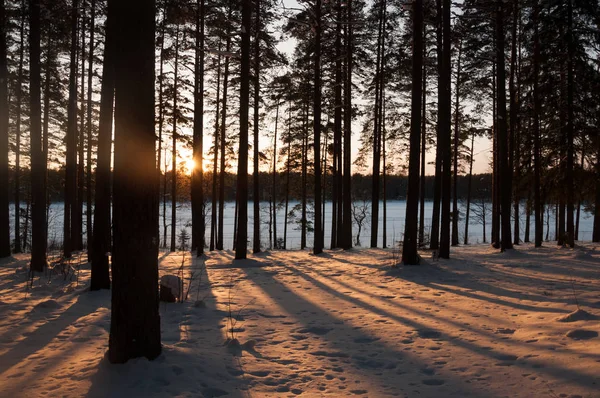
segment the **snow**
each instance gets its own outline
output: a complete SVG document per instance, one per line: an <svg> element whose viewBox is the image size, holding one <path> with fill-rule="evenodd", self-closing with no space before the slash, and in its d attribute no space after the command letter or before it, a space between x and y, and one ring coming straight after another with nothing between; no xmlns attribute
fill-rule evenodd
<svg viewBox="0 0 600 398"><path fill-rule="evenodd" d="M599 397L600 327L600 247L590 243L571 250L548 243L540 249L527 244L503 254L484 244L451 249L452 260L425 260L423 266L392 268L392 251L379 249L328 251L317 257L306 251L270 251L236 262L232 252L212 253L204 261L179 253L160 253L160 275L176 274L183 257L186 262L186 288L191 270L195 271L186 303L160 303L163 352L154 362L139 358L122 365L112 365L105 359L110 321L110 291L89 292L89 264L82 265L77 283L58 275L37 277L28 289L27 256L21 255L0 261L0 396L136 397L140 396L217 397L321 396L416 397Z"/></svg>

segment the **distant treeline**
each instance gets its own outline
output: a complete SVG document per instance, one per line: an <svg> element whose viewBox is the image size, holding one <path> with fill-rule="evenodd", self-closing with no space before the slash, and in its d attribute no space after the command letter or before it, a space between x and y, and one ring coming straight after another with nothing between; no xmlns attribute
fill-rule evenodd
<svg viewBox="0 0 600 398"><path fill-rule="evenodd" d="M64 169L48 169L48 196L51 202L64 201ZM408 177L404 175L390 175L385 178L387 182L386 195L387 200L402 200L406 198ZM371 175L353 174L352 179L353 197L358 200L369 200L371 191ZM472 195L479 198L483 197L491 199L491 189L492 177L490 173L484 174L472 175ZM178 201L185 201L190 199L190 187L191 177L186 174L179 174L177 178L178 182ZM290 176L290 200L301 200L301 174L292 172ZM235 201L236 175L228 172L225 178L225 201ZM261 200L269 200L271 196L272 184L272 175L267 173L261 173ZM30 169L21 169L21 193L27 201L30 186ZM276 179L276 194L278 199L283 199L287 177L285 173L280 173ZM468 188L468 176L458 176L458 198L467 198ZM434 176L425 176L425 200L433 200ZM205 190L209 195L212 191L212 173L208 171L205 175ZM14 169L10 170L11 199L14 197ZM328 188L332 181L328 175L324 183ZM312 184L308 184L309 196L312 195ZM252 185L253 177L250 173L248 182ZM326 199L329 199L330 189L326 189ZM165 178L161 178L161 196L163 191L162 186ZM170 172L167 176L167 184L170 184ZM308 175L309 181L312 181L312 176ZM167 191L167 198L170 199L170 195ZM252 199L252 191L249 198Z"/></svg>

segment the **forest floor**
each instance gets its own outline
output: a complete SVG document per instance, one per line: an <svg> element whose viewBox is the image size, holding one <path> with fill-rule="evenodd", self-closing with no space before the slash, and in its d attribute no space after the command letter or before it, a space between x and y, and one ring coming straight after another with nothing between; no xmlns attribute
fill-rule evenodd
<svg viewBox="0 0 600 398"><path fill-rule="evenodd" d="M88 292L89 265L82 264L77 282L61 275L36 277L31 288L27 279L27 256L21 255L0 261L0 397L75 396L102 397L265 397L272 396L343 397L357 395L365 397L600 397L600 245L584 244L574 249L565 249L548 242L542 249L525 244L503 255L485 244L453 248L451 260L424 260L422 266L391 268L395 256L391 250L367 249L328 251L317 257L306 251L273 251L251 256L248 260L234 261L232 252L212 253L204 261L179 253L160 253L161 274L175 274L184 260L186 277L195 272L187 302L160 305L163 353L157 360L135 359L124 365L110 365L104 356L107 349L110 320L110 292ZM234 335L240 345L225 342Z"/></svg>

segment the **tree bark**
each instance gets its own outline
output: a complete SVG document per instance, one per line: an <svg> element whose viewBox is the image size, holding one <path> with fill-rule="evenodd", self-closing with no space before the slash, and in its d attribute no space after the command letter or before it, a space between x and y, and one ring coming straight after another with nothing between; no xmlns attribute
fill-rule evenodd
<svg viewBox="0 0 600 398"><path fill-rule="evenodd" d="M451 147L451 51L450 8L450 0L442 0L443 5L442 16L442 28L443 32L442 37L442 65L439 83L442 91L442 95L439 101L441 104L439 116L443 151L442 158L442 193L441 224L439 258L450 258L451 228L451 151L447 149Z"/></svg>
<svg viewBox="0 0 600 398"><path fill-rule="evenodd" d="M205 29L204 25L205 17L205 0L197 0L196 5L195 69L194 92L193 158L194 162L194 167L192 171L192 184L191 188L192 202L192 250L196 250L196 255L200 256L204 253L205 239L205 217L204 212L205 208L204 193L203 139L204 121L204 82L205 64L204 57Z"/></svg>
<svg viewBox="0 0 600 398"><path fill-rule="evenodd" d="M313 254L321 254L323 250L322 207L321 164L321 32L322 28L321 23L321 0L315 0L315 22L314 24L315 30L314 79L313 114L314 147L313 159L314 158L314 235ZM348 9L351 10L351 0L348 0Z"/></svg>
<svg viewBox="0 0 600 398"><path fill-rule="evenodd" d="M419 156L421 133L421 104L423 48L423 0L414 0L413 5L413 43L412 76L411 124L409 170L405 225L402 259L405 265L418 265L420 261L417 251L418 193L419 193Z"/></svg>
<svg viewBox="0 0 600 398"><path fill-rule="evenodd" d="M111 214L110 210L111 198L111 153L115 74L115 48L116 44L115 29L115 17L114 12L115 0L108 0L107 20L105 25L106 38L104 52L103 69L101 91L100 116L98 132L97 166L96 171L95 203L93 245L91 272L91 281L90 290L110 289L109 264L109 253L111 249Z"/></svg>
<svg viewBox="0 0 600 398"><path fill-rule="evenodd" d="M173 109L172 132L172 153L171 160L172 164L171 177L171 226L170 247L170 251L173 252L176 250L176 227L177 221L176 217L177 201L177 147L177 141L178 135L177 131L178 107L178 99L179 61L179 52L180 40L179 35L180 27L177 23L175 35L175 51L174 68L173 91Z"/></svg>
<svg viewBox="0 0 600 398"><path fill-rule="evenodd" d="M41 91L40 44L41 23L40 18L40 0L29 0L29 13L30 29L29 40L30 62L30 136L32 211L32 238L31 271L42 272L47 265L46 256L46 200L45 167L43 159L41 128Z"/></svg>
<svg viewBox="0 0 600 398"><path fill-rule="evenodd" d="M71 14L71 41L70 60L69 91L67 115L66 156L65 195L63 233L63 257L70 258L74 245L72 241L72 222L73 209L76 205L77 175L77 157L76 153L77 139L77 83L76 79L78 66L77 65L77 31L78 9L78 0L74 0L72 5Z"/></svg>
<svg viewBox="0 0 600 398"><path fill-rule="evenodd" d="M241 58L240 89L240 116L239 139L239 151L237 181L238 213L235 259L245 259L247 254L247 241L248 235L247 231L248 195L248 125L250 65L250 37L251 15L251 0L242 0Z"/></svg>
<svg viewBox="0 0 600 398"><path fill-rule="evenodd" d="M541 158L540 125L540 116L541 108L539 88L540 41L539 32L539 0L535 0L533 15L534 35L533 74L534 78L533 89L533 124L534 146L534 202L535 224L535 247L541 247L543 234L543 212L541 198Z"/></svg>
<svg viewBox="0 0 600 398"><path fill-rule="evenodd" d="M465 218L465 228L464 243L465 245L469 244L468 236L469 230L469 225L470 209L471 201L472 181L472 177L474 158L473 160L474 150L474 142L475 134L472 134L471 141L470 155L469 168L468 185L467 194L466 213Z"/></svg>
<svg viewBox="0 0 600 398"><path fill-rule="evenodd" d="M92 203L92 149L93 145L92 134L92 110L93 106L92 99L92 86L93 76L94 54L94 45L96 0L91 0L90 7L89 49L88 66L87 97L87 138L86 169L86 210L87 240L88 260L91 261L91 256L93 249L93 236Z"/></svg>
<svg viewBox="0 0 600 398"><path fill-rule="evenodd" d="M574 174L573 170L574 166L574 130L573 126L574 120L574 60L574 51L573 14L573 0L568 0L567 7L568 14L567 43L568 52L567 65L567 125L566 129L567 137L566 185L567 197L567 244L571 247L575 246L574 209Z"/></svg>
<svg viewBox="0 0 600 398"><path fill-rule="evenodd" d="M8 129L8 79L7 56L7 44L6 40L7 26L7 19L4 0L0 0L0 258L5 257L9 257L11 253L10 240L9 194L9 188L8 177L9 169L8 154L9 150Z"/></svg>
<svg viewBox="0 0 600 398"><path fill-rule="evenodd" d="M223 250L224 219L224 190L226 169L225 171L226 162L225 154L226 140L227 101L229 72L229 65L230 61L228 57L225 60L223 82L222 116L220 129L220 152L221 156L220 161L219 190L219 216L217 243L216 248L219 250ZM227 35L226 46L226 53L231 52L231 39L230 30L229 26L226 30ZM232 15L232 8L229 6L228 16L228 20L230 20Z"/></svg>
<svg viewBox="0 0 600 398"><path fill-rule="evenodd" d="M218 230L217 221L217 174L219 150L219 134L220 128L219 124L220 106L220 94L221 72L221 56L219 55L217 63L217 76L216 99L216 105L214 138L213 151L214 149L212 180L212 195L211 218L211 237L209 250L213 251L218 240L217 235ZM221 48L221 43L219 43L219 52Z"/></svg>
<svg viewBox="0 0 600 398"><path fill-rule="evenodd" d="M114 241L112 263L113 281L111 317L108 358L113 363L123 363L132 358L143 356L151 360L161 354L158 279L158 238L157 234L158 198L156 179L157 171L156 163L154 105L154 77L155 55L154 51L155 9L153 0L136 0L127 2L115 1L116 33L117 40L115 59L115 140L113 229Z"/></svg>
<svg viewBox="0 0 600 398"><path fill-rule="evenodd" d="M21 1L21 19L19 29L19 59L17 77L16 92L15 138L15 195L14 199L15 205L15 239L13 253L21 253L22 249L21 244L21 233L20 220L21 216L20 199L20 167L21 145L21 130L22 96L22 87L24 76L23 70L24 68L24 51L25 45L24 41L25 11L25 0Z"/></svg>
<svg viewBox="0 0 600 398"><path fill-rule="evenodd" d="M508 143L505 74L505 49L504 26L504 11L503 0L499 0L497 4L496 27L496 46L498 94L498 143L499 167L502 171L499 175L500 179L501 211L502 236L501 237L501 251L513 248L511 234L511 202L512 186L511 175L512 171L509 167L509 156Z"/></svg>
<svg viewBox="0 0 600 398"><path fill-rule="evenodd" d="M342 241L340 245L345 250L352 248L352 212L351 208L352 202L351 148L352 100L352 81L353 57L352 0L347 0L346 7L347 11L346 40L346 49L347 57L344 94L345 94L344 122L343 153L343 202L342 223L343 227L341 231L342 235Z"/></svg>
<svg viewBox="0 0 600 398"><path fill-rule="evenodd" d="M260 13L260 0L255 0L255 20L254 57L254 104L253 108L254 113L253 130L253 150L254 154L253 161L253 228L253 253L258 253L261 251L260 232L260 182L259 159L259 128L260 116L259 112L260 102L260 34L261 30Z"/></svg>

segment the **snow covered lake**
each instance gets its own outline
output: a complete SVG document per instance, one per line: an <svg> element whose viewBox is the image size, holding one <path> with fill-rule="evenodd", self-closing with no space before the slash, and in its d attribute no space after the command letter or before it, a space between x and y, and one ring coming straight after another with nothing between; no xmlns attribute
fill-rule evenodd
<svg viewBox="0 0 600 398"><path fill-rule="evenodd" d="M402 240L406 207L406 201L387 201L387 245L390 246L396 241ZM49 210L49 241L61 244L63 235L63 203L51 203ZM289 219L287 235L287 249L299 249L301 235L299 221L300 217L299 202L290 202L289 207L290 212L297 205L296 215L297 219ZM235 202L226 202L224 214L224 248L233 248ZM183 227L191 234L191 206L190 202L178 203L177 212L177 235ZM582 207L580 223L579 241L591 241L593 229L593 215L585 212ZM269 248L269 204L261 201L261 243L264 248ZM483 243L483 226L471 210L469 229L469 243ZM548 230L548 240L555 240L555 215L552 209L544 215L549 217L544 223L544 239ZM329 246L331 238L331 202L327 202L325 206L325 246ZM277 212L277 239L283 239L285 210L281 205ZM370 241L370 213L360 235L361 246L370 246ZM429 235L433 202L425 202L425 234ZM252 247L253 209L253 202L248 201L249 247ZM464 208L459 206L460 211L459 230L460 244L464 242ZM171 204L166 203L167 245L170 241ZM488 243L491 235L491 204L489 204L486 220L486 237ZM383 203L381 203L379 220L379 245L382 245L383 219ZM520 217L521 240L524 236L526 217L522 206ZM161 243L163 239L163 208L161 202L159 217L159 227ZM210 239L210 204L207 219L206 239ZM307 235L307 246L312 247L312 232ZM534 221L533 216L530 221L531 231L530 239L533 239ZM358 228L354 222L353 229L353 239L356 239ZM11 219L14 215L14 205L11 209ZM314 215L310 213L308 217L311 221ZM84 215L84 234L86 229ZM10 232L14 235L14 230Z"/></svg>

